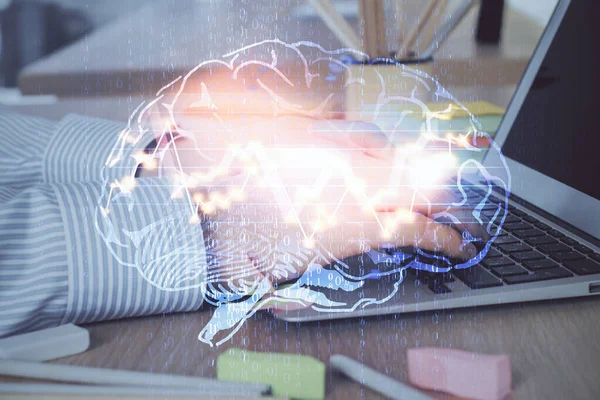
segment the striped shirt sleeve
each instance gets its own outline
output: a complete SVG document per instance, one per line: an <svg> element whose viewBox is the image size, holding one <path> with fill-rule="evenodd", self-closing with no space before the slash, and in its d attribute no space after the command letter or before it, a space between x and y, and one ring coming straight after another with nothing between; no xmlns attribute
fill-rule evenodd
<svg viewBox="0 0 600 400"><path fill-rule="evenodd" d="M105 180L111 181L118 180L131 173L135 167L135 162L134 154L143 151L150 142L155 139L150 132L141 135L134 143L130 143L120 150L121 158L118 163L110 168L104 168L116 144L120 133L126 128L123 124L111 121L75 115L68 115L60 121L57 125L55 134L48 140L42 162L43 180L48 183ZM126 141L118 141L122 143Z"/></svg>
<svg viewBox="0 0 600 400"><path fill-rule="evenodd" d="M0 188L24 189L39 184L43 183L42 170L43 160L47 146L57 127L57 123L42 118L27 116L14 113L0 106Z"/></svg>
<svg viewBox="0 0 600 400"><path fill-rule="evenodd" d="M121 127L114 123L71 116L57 124L40 119L4 114L0 109L0 137L3 141L0 195L0 337L71 322L79 323L168 312L196 310L202 304L205 278L205 252L201 227L189 222L190 214L189 205L182 199L172 199L172 182L165 178L136 179L136 187L126 196L121 196L110 203L110 214L102 213L98 203L106 191L106 176L102 177L102 168ZM136 145L127 151L137 151Z"/></svg>

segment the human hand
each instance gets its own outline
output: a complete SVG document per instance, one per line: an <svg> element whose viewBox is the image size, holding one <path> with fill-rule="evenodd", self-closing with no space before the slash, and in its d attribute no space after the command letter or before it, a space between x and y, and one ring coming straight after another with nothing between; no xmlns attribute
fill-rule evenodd
<svg viewBox="0 0 600 400"><path fill-rule="evenodd" d="M268 306L269 293L280 299L279 284L297 278L316 265L324 266L373 249L410 246L464 261L476 255L474 244L464 242L460 224L454 228L436 221L433 213L440 210L414 196L418 189L420 196L433 191L438 181L429 179L419 182L423 154L399 154L376 125L343 121L317 121L307 118L283 117L272 119L236 119L210 141L207 135L217 126L201 125L205 121L189 120L180 122L186 131L194 134L176 140L178 158L172 157L163 167L181 178L182 197L188 191L200 215L195 222L203 218L208 259L206 300L218 307L213 319L221 324L220 329L211 323L200 333L201 340L211 343L216 332L231 328L264 304ZM409 168L397 175L395 169L400 158Z"/></svg>
<svg viewBox="0 0 600 400"><path fill-rule="evenodd" d="M458 231L421 213L405 213L401 208L395 211L389 207L382 210L368 209L354 197L344 195L347 186L332 183L318 197L306 199L302 207L287 200L288 196L281 196L281 188L273 185L281 182L267 179L263 184L245 185L236 198L225 199L221 196L211 196L209 188L197 189L195 195L206 222L204 231L208 260L206 300L217 307L211 321L199 335L200 340L212 344L216 333L239 328L239 323L259 309L272 306L278 302L306 307L316 301L327 307L328 299L319 299L319 294L303 286L300 280L290 288L281 288L280 284L302 276L310 268L327 265L373 249L411 246L465 260L474 256L477 252L472 244L463 245L463 238ZM213 182L213 188L231 187L238 188L244 186L245 176L241 175L222 177ZM345 275L340 284L356 288L361 286L355 282L360 278ZM297 186L289 184L282 189L285 193ZM301 165L287 165L293 170L301 170ZM289 162L294 163L295 157L288 157Z"/></svg>
<svg viewBox="0 0 600 400"><path fill-rule="evenodd" d="M387 192L395 149L386 142L385 137L376 125L346 121L317 121L307 118L283 117L272 119L238 119L229 123L209 140L207 135L216 127L204 125L198 120L189 119L181 122L187 132L195 132L194 137L186 137L176 141L182 169L189 178L185 183L191 187L199 211L207 215L211 225L212 252L220 259L218 278L231 281L252 277L255 273L267 274L272 282L290 279L302 273L315 255L314 247L318 246L327 256L318 261L322 265L376 248L413 246L432 251L439 251L451 257L464 258L474 255L473 245L463 246L461 232L432 220L425 206L417 201L410 210L410 194ZM292 269L280 263L283 257L295 257L296 264ZM177 170L177 165L171 163L170 168ZM224 164L214 160L228 160Z"/></svg>

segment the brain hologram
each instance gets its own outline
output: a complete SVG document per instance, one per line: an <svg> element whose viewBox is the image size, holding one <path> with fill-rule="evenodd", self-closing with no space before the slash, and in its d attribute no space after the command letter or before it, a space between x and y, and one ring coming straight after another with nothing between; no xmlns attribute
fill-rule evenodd
<svg viewBox="0 0 600 400"><path fill-rule="evenodd" d="M485 256L505 220L511 175L501 155L499 165L484 167L482 160L486 151L502 152L470 111L428 74L388 59L369 66L353 64L352 56L367 57L353 49L328 50L311 42L288 43L269 39L203 62L159 90L153 99L143 102L131 115L127 127L116 135L114 147L105 164L105 186L96 211L96 229L123 267L133 267L153 286L164 291L203 290L205 301L215 306L214 316L198 337L209 345L225 343L257 311L273 307L308 308L325 312L345 312L388 302L398 290L408 267L442 273L455 268L469 268ZM206 254L199 258L188 241L164 254L141 245L141 238L156 226L124 226L110 214L114 202L127 202L131 210L145 205L134 197L138 180L135 175L139 168L153 172L159 182L168 181L169 198L178 199L186 206L177 214L186 218L161 221L172 228L175 236L189 224L201 224ZM439 252L421 250L413 240L398 233L403 224L411 224L419 214L460 229L464 245L475 243L478 252L467 260L455 260ZM352 304L330 298L327 291L359 291L368 280L393 276L392 289L375 298L364 297ZM369 169L359 161L383 150L389 157L388 167L373 183L359 173ZM384 267L372 272L354 268L340 255L342 248L356 249ZM119 260L118 246L127 246L135 253L145 254L132 260ZM341 224L352 224L347 215L357 215L355 238L350 228L335 238ZM383 246L374 249L364 235L376 231ZM364 133L376 138L382 147L372 147L359 140ZM156 140L155 149L141 151L149 137ZM504 199L492 195L493 187L503 190ZM465 180L475 174L479 179L473 186ZM384 246L387 237L395 249ZM396 206L384 214L381 210Z"/></svg>

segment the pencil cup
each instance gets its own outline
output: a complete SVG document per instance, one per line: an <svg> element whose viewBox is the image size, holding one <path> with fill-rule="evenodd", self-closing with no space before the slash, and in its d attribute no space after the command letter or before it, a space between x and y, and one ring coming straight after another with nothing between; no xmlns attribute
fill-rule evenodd
<svg viewBox="0 0 600 400"><path fill-rule="evenodd" d="M344 79L344 88L343 103L345 119L379 122L387 118L396 118L397 113L403 109L403 105L409 106L409 99L414 95L418 96L420 88L416 79L420 74L433 74L433 63L431 59L426 61L415 61L402 64L398 63L355 64L346 69ZM389 101L391 97L394 101Z"/></svg>

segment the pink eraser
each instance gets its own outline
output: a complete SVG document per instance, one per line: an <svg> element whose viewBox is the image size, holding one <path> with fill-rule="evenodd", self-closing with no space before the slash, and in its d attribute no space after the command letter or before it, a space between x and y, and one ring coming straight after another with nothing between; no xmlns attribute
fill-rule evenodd
<svg viewBox="0 0 600 400"><path fill-rule="evenodd" d="M511 368L509 355L488 355L457 350L434 348L416 348L408 350L407 356L409 380L413 385L426 389L440 391L467 398L490 400L503 399L511 392Z"/></svg>

